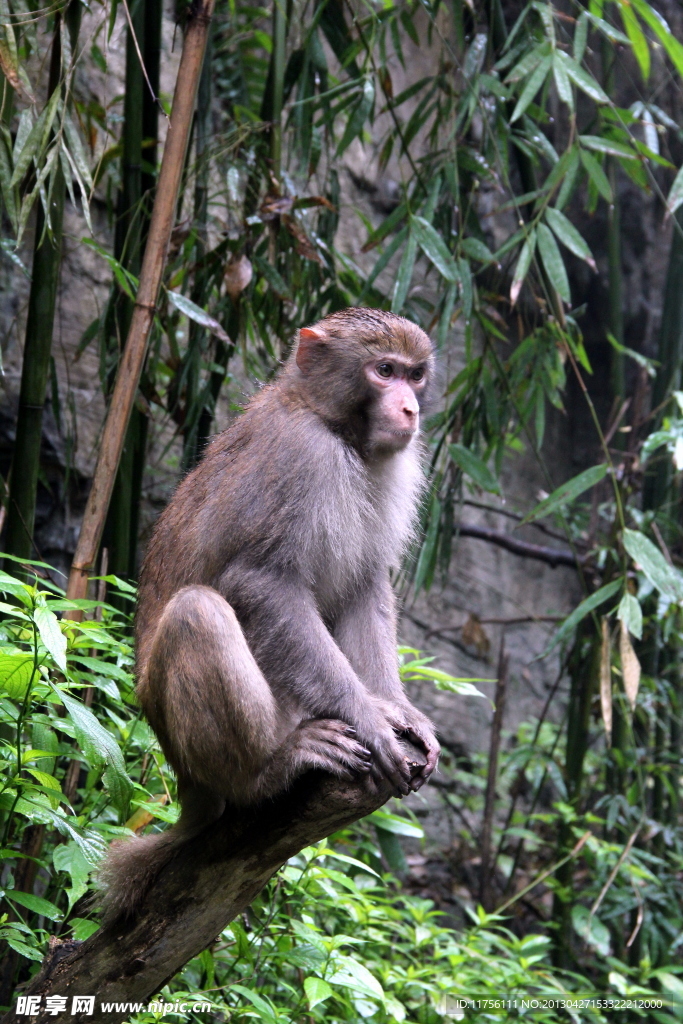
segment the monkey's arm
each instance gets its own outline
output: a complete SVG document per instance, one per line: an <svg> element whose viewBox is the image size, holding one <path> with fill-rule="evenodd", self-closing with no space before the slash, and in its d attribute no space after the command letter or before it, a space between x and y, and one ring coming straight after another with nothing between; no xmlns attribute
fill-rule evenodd
<svg viewBox="0 0 683 1024"><path fill-rule="evenodd" d="M355 728L360 741L370 748L383 774L403 793L409 792L410 774L391 722L387 718L383 701L376 699L365 686L321 618L313 594L297 574L251 566L242 560L230 564L216 586L233 608L245 634L252 653L285 713L295 705L306 718L338 718Z"/></svg>
<svg viewBox="0 0 683 1024"><path fill-rule="evenodd" d="M423 748L427 756L427 762L416 778L418 788L429 776L436 766L440 750L430 720L410 703L403 689L398 670L395 597L388 576L378 574L345 610L334 631L335 638L359 678L371 692L381 698L386 708L386 714L393 727L406 735Z"/></svg>

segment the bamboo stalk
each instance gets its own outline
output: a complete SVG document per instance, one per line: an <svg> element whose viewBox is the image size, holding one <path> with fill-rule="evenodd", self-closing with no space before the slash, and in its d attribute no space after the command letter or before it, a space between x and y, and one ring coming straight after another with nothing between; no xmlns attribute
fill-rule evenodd
<svg viewBox="0 0 683 1024"><path fill-rule="evenodd" d="M43 409L45 402L52 344L53 325L61 266L63 217L66 186L61 161L58 162L49 198L51 231L47 231L43 204L38 202L31 280L13 461L18 470L12 473L10 481L5 546L8 553L24 558L31 558L33 551L33 538L42 433ZM56 12L48 84L48 98L59 85L61 74L61 12ZM79 0L73 0L65 14L73 47L79 31L82 6Z"/></svg>
<svg viewBox="0 0 683 1024"><path fill-rule="evenodd" d="M491 730L485 805L481 838L480 902L486 911L492 910L491 885L491 876L494 866L491 855L493 820L495 807L495 793L497 778L501 734L504 713L509 660L505 650L504 634L500 648L495 696L494 700L495 708Z"/></svg>
<svg viewBox="0 0 683 1024"><path fill-rule="evenodd" d="M187 28L176 84L170 121L132 320L105 423L94 476L72 565L67 592L70 599L83 598L86 594L89 573L96 558L126 431L147 349L147 343L156 310L156 303L175 217L176 201L181 178L211 17L215 0L199 0ZM80 620L80 613L72 610L71 617Z"/></svg>

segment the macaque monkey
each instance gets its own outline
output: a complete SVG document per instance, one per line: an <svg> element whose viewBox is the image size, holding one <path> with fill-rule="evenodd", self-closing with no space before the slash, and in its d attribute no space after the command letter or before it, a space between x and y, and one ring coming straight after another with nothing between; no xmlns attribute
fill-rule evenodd
<svg viewBox="0 0 683 1024"><path fill-rule="evenodd" d="M142 706L177 777L182 811L179 823L167 832L115 844L103 872L108 913L131 913L152 880L179 847L219 818L227 805L244 806L270 799L309 769L322 769L346 780L366 772L387 779L397 796L419 788L434 770L440 750L429 720L406 699L398 674L395 602L388 573L399 565L412 531L423 480L418 435L420 410L433 373L432 345L423 331L404 318L378 310L347 309L300 331L297 345L273 383L263 388L235 422L213 440L201 464L183 480L158 522L142 568L136 624L138 694ZM425 751L426 763L414 779L398 741L403 734Z"/></svg>

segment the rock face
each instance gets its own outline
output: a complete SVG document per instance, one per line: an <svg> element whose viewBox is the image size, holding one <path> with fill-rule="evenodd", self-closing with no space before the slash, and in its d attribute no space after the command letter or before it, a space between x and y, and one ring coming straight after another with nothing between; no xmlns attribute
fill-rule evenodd
<svg viewBox="0 0 683 1024"><path fill-rule="evenodd" d="M493 678L502 636L510 656L510 678L505 728L513 731L522 720L538 715L560 671L557 656L537 660L554 630L553 618L566 616L583 592L576 570L520 556L477 539L462 538L455 546L449 579L407 605L401 626L403 642L436 655L438 666L459 676ZM82 334L106 304L110 283L109 264L79 240L87 233L81 214L67 202L64 263L54 333L54 381L44 423L44 475L40 490L36 538L39 555L65 571L73 551L103 415L99 357L95 344L78 353ZM550 415L542 454L550 479L528 446L526 454L509 459L504 476L505 505L477 494L470 495L462 510L462 521L506 532L516 525L507 513L532 506L540 490L547 491L600 458L587 410L574 385L569 385L565 412ZM671 226L663 221L657 196L646 197L621 173L618 182L622 219L625 343L651 357L656 354L658 323ZM365 232L362 215L376 225L396 205L402 171L396 158L379 173L380 141L387 113L376 119L375 140L350 146L339 169L342 197L338 246L361 265L371 265L375 257L360 254ZM10 468L28 286L27 278L8 260L0 256L0 326L5 366L0 403L0 471L5 477ZM605 344L606 267L603 255L597 277L576 260L570 264L575 305L588 304L582 324L594 373L588 382L603 421L608 418L609 347ZM456 698L425 685L412 687L415 699L434 719L446 745L460 754L486 748L491 718L490 703L476 698ZM177 480L179 448L168 421L155 424L144 487L149 525ZM403 39L407 70L392 67L394 93L432 70L436 51ZM162 94L172 92L178 51L172 52L173 24L170 10L163 29ZM604 254L605 212L603 203L592 217L574 211L594 252ZM233 413L233 402L252 386L236 365L236 382L218 410L217 424L222 427ZM122 85L125 42L122 12L107 55ZM102 196L92 202L96 236L110 250L111 228ZM514 536L534 544L566 548L566 542L531 526L516 530ZM683 35L683 14L676 0L656 4L680 39ZM680 98L665 80L657 102L680 124ZM481 195L481 213L493 239L501 224L495 213L496 197ZM457 335L443 357L445 375L464 360L464 349ZM79 81L79 90L94 96L105 86L95 71L92 81ZM429 296L435 285L429 276L414 281L413 292ZM550 719L561 717L564 683L552 703ZM434 836L447 841L446 824L435 814ZM427 786L420 798L436 806L439 792ZM626 104L633 88L625 80L616 85ZM30 265L30 237L19 255ZM494 684L482 683L480 688L491 698ZM391 265L379 282L391 281ZM631 383L637 367L627 369Z"/></svg>

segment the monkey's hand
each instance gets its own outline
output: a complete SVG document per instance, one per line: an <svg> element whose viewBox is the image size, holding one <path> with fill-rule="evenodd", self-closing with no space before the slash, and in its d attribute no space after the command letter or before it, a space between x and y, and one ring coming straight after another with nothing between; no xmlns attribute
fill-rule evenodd
<svg viewBox="0 0 683 1024"><path fill-rule="evenodd" d="M397 735L404 736L424 751L426 758L426 763L410 781L410 787L414 792L421 788L436 768L441 749L434 733L432 724L426 716L407 701L398 703L385 700L381 702L385 717Z"/></svg>
<svg viewBox="0 0 683 1024"><path fill-rule="evenodd" d="M363 708L363 712L354 717L353 725L356 730L358 738L372 753L372 775L377 780L383 777L393 786L396 795L407 795L412 787L411 770L397 736L398 731L407 733L407 729L398 730L390 719L388 712L393 710L392 705L387 702L373 698L369 704Z"/></svg>

